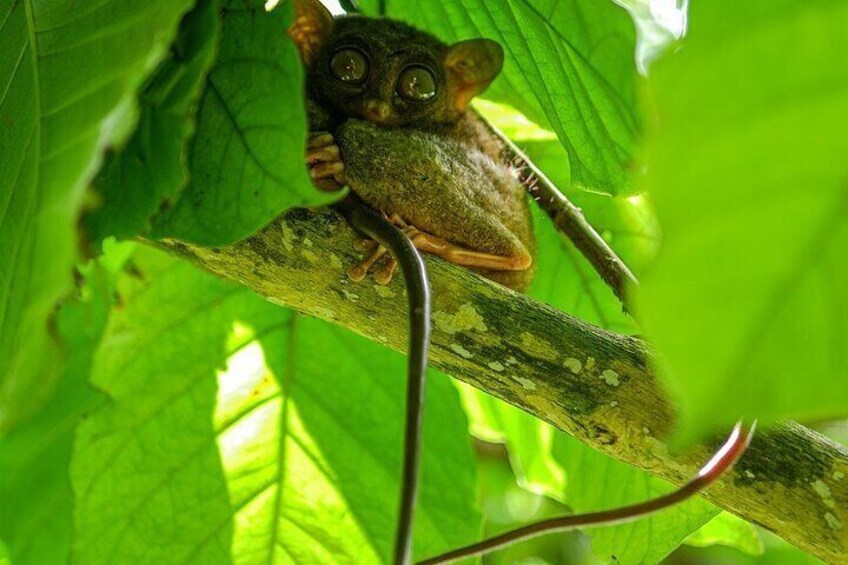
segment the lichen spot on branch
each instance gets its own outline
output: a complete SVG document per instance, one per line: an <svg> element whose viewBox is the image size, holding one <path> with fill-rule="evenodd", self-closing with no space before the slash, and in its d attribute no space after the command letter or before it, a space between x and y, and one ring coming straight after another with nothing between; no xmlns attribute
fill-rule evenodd
<svg viewBox="0 0 848 565"><path fill-rule="evenodd" d="M435 311L432 316L434 323L439 330L451 335L461 332L471 330L475 330L479 332L487 332L488 328L485 323L485 321L473 305L467 303L461 305L456 312L452 314L441 311Z"/></svg>

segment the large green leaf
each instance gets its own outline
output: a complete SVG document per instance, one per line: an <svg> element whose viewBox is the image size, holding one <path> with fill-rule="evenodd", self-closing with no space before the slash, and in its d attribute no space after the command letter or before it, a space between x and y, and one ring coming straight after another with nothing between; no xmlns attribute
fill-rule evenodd
<svg viewBox="0 0 848 565"><path fill-rule="evenodd" d="M190 178L179 199L156 218L153 235L157 237L175 237L210 245L227 244L246 237L290 207L316 205L329 202L331 197L314 189L307 175L305 162L306 130L302 64L294 44L284 33L292 18L291 2L285 2L271 12L266 12L263 0L226 0L221 11L221 40L216 63L209 73L196 115L197 127L188 155Z"/></svg>
<svg viewBox="0 0 848 565"><path fill-rule="evenodd" d="M34 409L51 392L59 353L48 334L48 322L58 297L69 291L77 236L75 228L87 183L100 165L102 149L124 140L134 123L135 93L140 83L165 54L181 15L191 6L191 0L152 0L144 3L113 0L85 3L69 1L0 0L0 237L0 429L7 428Z"/></svg>
<svg viewBox="0 0 848 565"><path fill-rule="evenodd" d="M195 8L183 18L178 36L169 54L146 84L140 95L141 112L137 129L125 147L119 152L110 154L93 184L100 204L84 218L88 237L96 242L110 236L124 239L144 233L149 229L151 218L165 202L174 202L187 179L187 141L195 129L194 111L207 72L213 61L219 32L218 2L214 0L199 0Z"/></svg>
<svg viewBox="0 0 848 565"><path fill-rule="evenodd" d="M112 315L94 366L93 380L113 401L91 416L79 429L71 476L77 494L75 559L84 564L141 563L369 563L389 559L393 538L400 472L404 358L329 325L285 311L240 288L150 251L137 256L135 275L119 286L123 306ZM433 378L428 389L421 495L417 513L415 552L422 557L478 538L481 519L474 507L476 477L464 419L455 390L446 379Z"/></svg>
<svg viewBox="0 0 848 565"><path fill-rule="evenodd" d="M784 0L764 3L711 2L694 4L685 49L654 64L651 79L659 125L648 143L649 183L664 230L664 247L654 269L644 278L638 304L647 330L664 356L671 388L680 400L685 439L694 439L744 416L767 422L788 418L819 419L848 415L848 253L848 127L848 58L844 57L848 36L848 4L843 2Z"/></svg>
<svg viewBox="0 0 848 565"><path fill-rule="evenodd" d="M448 0L437 2L422 0L387 0L387 15L407 21L448 41L484 36L497 40L506 50L505 70L486 93L485 97L511 104L538 123L549 125L565 148L573 184L587 190L617 194L633 189L629 174L637 134L640 128L635 93L637 76L634 59L635 37L634 25L626 11L609 1L585 0ZM373 10L374 1L365 3Z"/></svg>

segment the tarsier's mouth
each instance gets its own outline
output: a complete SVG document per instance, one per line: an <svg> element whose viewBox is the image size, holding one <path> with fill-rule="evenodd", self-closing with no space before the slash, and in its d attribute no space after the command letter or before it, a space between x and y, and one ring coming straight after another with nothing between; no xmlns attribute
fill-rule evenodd
<svg viewBox="0 0 848 565"><path fill-rule="evenodd" d="M383 100L375 99L368 99L363 102L360 113L363 119L379 125L393 125L397 121L397 117L389 104Z"/></svg>

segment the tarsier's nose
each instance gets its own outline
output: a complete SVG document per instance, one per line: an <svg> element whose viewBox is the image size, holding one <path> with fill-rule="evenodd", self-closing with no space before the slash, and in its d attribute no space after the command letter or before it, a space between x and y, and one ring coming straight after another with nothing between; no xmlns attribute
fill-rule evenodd
<svg viewBox="0 0 848 565"><path fill-rule="evenodd" d="M378 99L369 99L364 102L364 113L368 120L378 123L384 123L391 117L391 108L388 103Z"/></svg>

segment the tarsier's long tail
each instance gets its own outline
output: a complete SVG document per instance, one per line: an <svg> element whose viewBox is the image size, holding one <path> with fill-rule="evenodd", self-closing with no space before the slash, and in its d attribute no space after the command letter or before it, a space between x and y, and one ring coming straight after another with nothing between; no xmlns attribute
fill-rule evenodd
<svg viewBox="0 0 848 565"><path fill-rule="evenodd" d="M353 226L384 246L400 266L407 289L409 305L410 334L409 338L405 430L400 503L393 558L393 565L408 565L411 561L413 518L418 489L418 478L425 383L430 331L430 318L431 310L430 289L425 266L419 252L409 239L389 221L365 205L349 197L342 205Z"/></svg>
<svg viewBox="0 0 848 565"><path fill-rule="evenodd" d="M648 501L614 509L577 515L571 515L547 519L527 525L480 542L420 561L417 565L432 565L448 563L461 559L481 555L500 548L541 535L595 525L608 526L636 520L677 504L702 491L721 476L735 464L745 451L752 437L755 425L745 426L741 422L736 424L731 434L725 443L701 469L695 477L678 489L670 493Z"/></svg>

